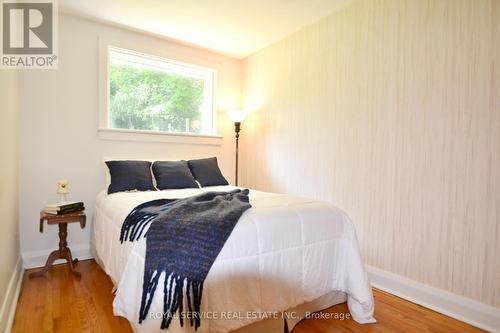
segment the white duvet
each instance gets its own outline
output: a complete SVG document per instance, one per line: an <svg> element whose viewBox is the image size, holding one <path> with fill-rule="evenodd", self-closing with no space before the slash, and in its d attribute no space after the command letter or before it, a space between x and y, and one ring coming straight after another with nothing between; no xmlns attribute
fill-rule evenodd
<svg viewBox="0 0 500 333"><path fill-rule="evenodd" d="M374 323L373 312L374 306L371 288L360 256L354 226L344 212L326 203L285 195L250 190L251 208L243 214L213 265L204 284L201 308L204 317L197 332L228 332L262 319L271 313L284 311L316 299L333 291L346 292L349 310L354 320L360 323ZM160 198L183 198L211 190L224 191L236 189L230 186L195 189L171 190L166 191L106 194L105 190L99 194L96 205L92 243L94 254L114 283L117 289L113 305L114 314L126 317L137 332L166 332L160 330L163 295L163 276L160 279L150 311L151 315L143 324L138 324L144 267L145 239L132 243L128 242L121 244L119 240L121 226L128 213L135 207L144 202ZM167 332L181 332L192 331L189 325L180 328L179 319L174 319Z"/></svg>

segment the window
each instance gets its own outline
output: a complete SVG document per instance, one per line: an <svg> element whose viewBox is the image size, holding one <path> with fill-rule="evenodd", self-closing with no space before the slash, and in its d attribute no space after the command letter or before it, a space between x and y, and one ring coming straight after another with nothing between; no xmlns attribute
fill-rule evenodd
<svg viewBox="0 0 500 333"><path fill-rule="evenodd" d="M109 87L107 123L109 128L139 131L200 134L211 135L215 133L213 100L214 88L214 70L126 50L110 47L108 51L108 81Z"/></svg>

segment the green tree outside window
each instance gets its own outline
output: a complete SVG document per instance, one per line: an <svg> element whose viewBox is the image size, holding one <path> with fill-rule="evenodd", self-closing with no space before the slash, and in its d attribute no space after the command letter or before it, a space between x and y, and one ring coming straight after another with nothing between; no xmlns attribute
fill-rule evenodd
<svg viewBox="0 0 500 333"><path fill-rule="evenodd" d="M112 128L172 132L184 132L201 133L202 109L204 94L204 80L200 78L185 76L173 73L119 63L110 63L110 124Z"/></svg>

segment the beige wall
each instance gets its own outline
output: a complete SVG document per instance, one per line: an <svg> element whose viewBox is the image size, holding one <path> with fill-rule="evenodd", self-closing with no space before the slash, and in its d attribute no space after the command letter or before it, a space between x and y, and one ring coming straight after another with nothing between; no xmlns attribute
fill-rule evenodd
<svg viewBox="0 0 500 333"><path fill-rule="evenodd" d="M245 63L244 77L246 106L256 111L244 124L242 135L244 166L242 181L245 185L271 191L285 192L327 200L344 209L355 222L364 258L370 265L498 307L500 303L500 3L496 0L384 1L361 0L321 21L306 28L248 58Z"/></svg>
<svg viewBox="0 0 500 333"><path fill-rule="evenodd" d="M0 307L2 307L0 315L0 332L4 331L16 281L9 287L13 289L8 290L11 279L15 272L15 268L19 255L18 201L18 181L17 130L18 104L18 86L17 73L10 70L0 70L0 114L1 118L0 125Z"/></svg>
<svg viewBox="0 0 500 333"><path fill-rule="evenodd" d="M57 70L34 70L20 72L20 84L22 99L20 105L20 190L21 194L20 205L21 248L26 265L31 266L44 263L47 255L58 243L57 228L47 227L43 235L39 233L37 223L39 211L48 202L59 200L54 190L57 179L68 179L70 183L70 200L81 200L85 202L87 214L91 218L96 196L105 186L105 167L103 162L104 158L161 159L185 159L218 155L222 171L232 181L234 157L233 132L232 125L223 110L238 106L240 101L240 61L200 49L186 46L163 39L68 15L59 15L59 66ZM128 45L171 56L175 59L213 66L217 71L217 83L218 134L225 136L220 145L214 145L108 140L101 139L98 133L99 119L98 102L99 90L98 59L100 38L112 41L126 41ZM76 224L69 226L69 244L76 254L88 252L91 223L83 230Z"/></svg>

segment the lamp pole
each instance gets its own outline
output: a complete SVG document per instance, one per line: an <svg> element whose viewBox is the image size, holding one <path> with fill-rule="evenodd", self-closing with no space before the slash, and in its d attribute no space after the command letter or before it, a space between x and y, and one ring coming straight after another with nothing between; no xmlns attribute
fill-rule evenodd
<svg viewBox="0 0 500 333"><path fill-rule="evenodd" d="M236 150L235 169L235 185L238 186L238 163L239 145L239 133L241 129L241 122L236 122L234 123L235 127L235 131L236 145Z"/></svg>
<svg viewBox="0 0 500 333"><path fill-rule="evenodd" d="M236 110L232 111L228 111L229 116L232 120L234 122L235 132L235 144L236 148L235 153L235 185L238 186L238 169L239 163L238 159L239 151L239 135L241 128L241 123L246 117L248 113L247 111L241 110Z"/></svg>

